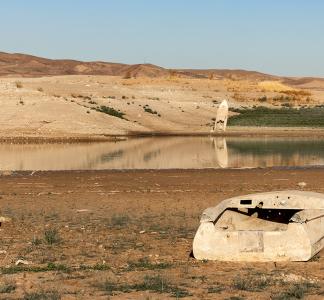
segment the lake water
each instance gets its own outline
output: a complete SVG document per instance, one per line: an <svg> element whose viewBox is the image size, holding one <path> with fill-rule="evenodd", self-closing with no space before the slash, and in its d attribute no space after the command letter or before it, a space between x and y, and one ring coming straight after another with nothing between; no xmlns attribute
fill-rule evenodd
<svg viewBox="0 0 324 300"><path fill-rule="evenodd" d="M0 170L80 170L91 169L95 170L104 169L167 169L174 168L185 169L192 168L196 169L207 168L247 168L281 166L324 166L324 141L319 138L251 138L243 137L239 138L207 137L152 137L148 138L136 138L123 141L103 143L61 144L0 144Z"/></svg>

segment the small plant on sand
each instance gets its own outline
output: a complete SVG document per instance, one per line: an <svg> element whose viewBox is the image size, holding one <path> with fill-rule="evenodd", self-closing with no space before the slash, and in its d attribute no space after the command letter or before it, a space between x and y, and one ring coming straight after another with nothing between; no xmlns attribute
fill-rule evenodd
<svg viewBox="0 0 324 300"><path fill-rule="evenodd" d="M16 285L12 282L2 282L4 283L0 283L0 293L10 293L16 289Z"/></svg>
<svg viewBox="0 0 324 300"><path fill-rule="evenodd" d="M264 289L268 286L272 284L271 280L267 276L260 274L255 274L257 275L244 276L238 275L234 278L233 282L233 286L235 289L249 291L260 291Z"/></svg>
<svg viewBox="0 0 324 300"><path fill-rule="evenodd" d="M263 97L258 98L258 101L261 102L267 102L267 96L263 96Z"/></svg>
<svg viewBox="0 0 324 300"><path fill-rule="evenodd" d="M105 264L100 264L99 263L95 264L92 268L91 266L92 270L102 271L109 270L110 268L109 266ZM89 267L88 268L89 270Z"/></svg>
<svg viewBox="0 0 324 300"><path fill-rule="evenodd" d="M37 237L35 235L32 240L32 244L33 246L37 246L41 244L42 244L43 241L41 241L43 240Z"/></svg>
<svg viewBox="0 0 324 300"><path fill-rule="evenodd" d="M150 262L148 258L146 257L142 258L141 258L137 261L132 261L128 262L128 266L127 269L128 271L141 270L150 270L163 269L170 268L172 265L170 263L164 262L158 263L154 263Z"/></svg>
<svg viewBox="0 0 324 300"><path fill-rule="evenodd" d="M164 278L159 275L154 275L150 276L146 275L142 282L134 284L119 284L115 282L112 282L108 280L100 284L96 284L97 287L104 291L109 295L114 295L114 292L121 292L125 293L133 290L138 291L150 291L158 293L167 293L174 297L179 298L187 297L191 295L188 291L182 288L178 288L178 287L170 283Z"/></svg>
<svg viewBox="0 0 324 300"><path fill-rule="evenodd" d="M38 86L37 91L42 92L44 92L43 88L41 87L39 87Z"/></svg>
<svg viewBox="0 0 324 300"><path fill-rule="evenodd" d="M271 299L276 300L284 300L299 299L303 299L307 293L308 293L314 288L318 288L319 286L311 282L305 280L305 281L298 282L291 285L287 290L280 293L271 297Z"/></svg>
<svg viewBox="0 0 324 300"><path fill-rule="evenodd" d="M44 236L45 241L48 245L52 245L60 242L61 240L57 229L47 229L46 231L45 229Z"/></svg>
<svg viewBox="0 0 324 300"><path fill-rule="evenodd" d="M173 297L180 298L190 296L190 294L187 290L180 288L177 287L171 284L163 277L159 275L153 275L151 276L147 275L146 277L145 275L143 282L138 284L134 284L133 288L138 291L150 291L160 293L170 293Z"/></svg>
<svg viewBox="0 0 324 300"><path fill-rule="evenodd" d="M128 215L124 214L120 214L122 215L113 215L110 220L110 223L112 227L123 227L127 225L128 222L129 224L130 219Z"/></svg>
<svg viewBox="0 0 324 300"><path fill-rule="evenodd" d="M57 291L40 291L36 292L26 293L22 299L25 300L60 300L61 298L61 296L59 292Z"/></svg>
<svg viewBox="0 0 324 300"><path fill-rule="evenodd" d="M219 293L221 292L226 288L224 287L217 283L218 284L213 285L209 287L208 288L208 292L209 294L214 293Z"/></svg>
<svg viewBox="0 0 324 300"><path fill-rule="evenodd" d="M20 88L18 89L23 88L23 85L21 81L17 81L15 82L16 88Z"/></svg>
<svg viewBox="0 0 324 300"><path fill-rule="evenodd" d="M148 104L147 103L144 107L143 105L143 108L145 112L157 115L159 115L157 111L154 111L154 110L150 108Z"/></svg>

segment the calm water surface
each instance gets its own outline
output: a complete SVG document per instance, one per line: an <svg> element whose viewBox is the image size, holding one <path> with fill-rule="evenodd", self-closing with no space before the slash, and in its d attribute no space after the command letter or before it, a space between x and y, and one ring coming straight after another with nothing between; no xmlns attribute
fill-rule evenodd
<svg viewBox="0 0 324 300"><path fill-rule="evenodd" d="M324 165L324 141L319 138L226 138L200 137L158 137L156 138L145 138L131 139L114 143L72 144L40 144L16 145L0 144L0 170L71 170L94 169L161 169L178 168L182 169L193 168L197 169L206 168L247 168L281 166L313 166Z"/></svg>

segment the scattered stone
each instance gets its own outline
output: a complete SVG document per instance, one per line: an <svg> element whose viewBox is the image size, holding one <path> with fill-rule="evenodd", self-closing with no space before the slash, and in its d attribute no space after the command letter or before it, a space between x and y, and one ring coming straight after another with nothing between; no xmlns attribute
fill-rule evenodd
<svg viewBox="0 0 324 300"><path fill-rule="evenodd" d="M88 212L91 210L87 209L79 209L75 211L79 212Z"/></svg>
<svg viewBox="0 0 324 300"><path fill-rule="evenodd" d="M2 216L0 216L0 223L11 222L11 218Z"/></svg>
<svg viewBox="0 0 324 300"><path fill-rule="evenodd" d="M20 259L16 261L15 264L16 266L24 264L22 265L28 265L31 263L25 260Z"/></svg>
<svg viewBox="0 0 324 300"><path fill-rule="evenodd" d="M138 233L143 234L147 231L143 230Z"/></svg>
<svg viewBox="0 0 324 300"><path fill-rule="evenodd" d="M299 182L297 185L301 188L302 188L306 187L307 183L303 182Z"/></svg>

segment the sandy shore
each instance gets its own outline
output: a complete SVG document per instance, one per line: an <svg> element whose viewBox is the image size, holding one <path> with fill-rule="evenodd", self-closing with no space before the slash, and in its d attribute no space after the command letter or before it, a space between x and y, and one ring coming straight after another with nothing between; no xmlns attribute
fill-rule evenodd
<svg viewBox="0 0 324 300"><path fill-rule="evenodd" d="M268 299L272 296L279 296L299 287L312 299L320 299L324 292L324 263L323 252L311 261L304 263L252 263L199 262L189 257L193 238L199 223L199 216L206 207L215 205L224 199L236 195L273 190L298 189L298 182L307 182L305 190L324 192L324 169L255 169L251 170L177 170L155 171L84 171L66 172L6 173L0 177L1 214L13 220L1 226L0 266L2 274L0 281L1 290L0 299L20 299L24 296L43 295L65 299L107 299L110 293L110 299L162 299L179 296L196 299L226 299L233 296L249 299ZM19 259L27 261L28 265L14 266ZM165 288L161 293L161 279ZM262 283L259 278L267 278Z"/></svg>
<svg viewBox="0 0 324 300"><path fill-rule="evenodd" d="M105 142L114 142L128 138L147 137L166 137L177 136L188 137L203 136L226 137L298 137L302 138L307 137L324 137L324 128L287 127L228 127L227 132L213 132L207 131L203 132L181 131L163 131L141 132L134 131L122 134L95 134L91 135L67 134L62 135L56 134L48 134L40 135L32 132L22 135L3 133L0 132L0 143L9 143L13 144L34 143L82 143Z"/></svg>

